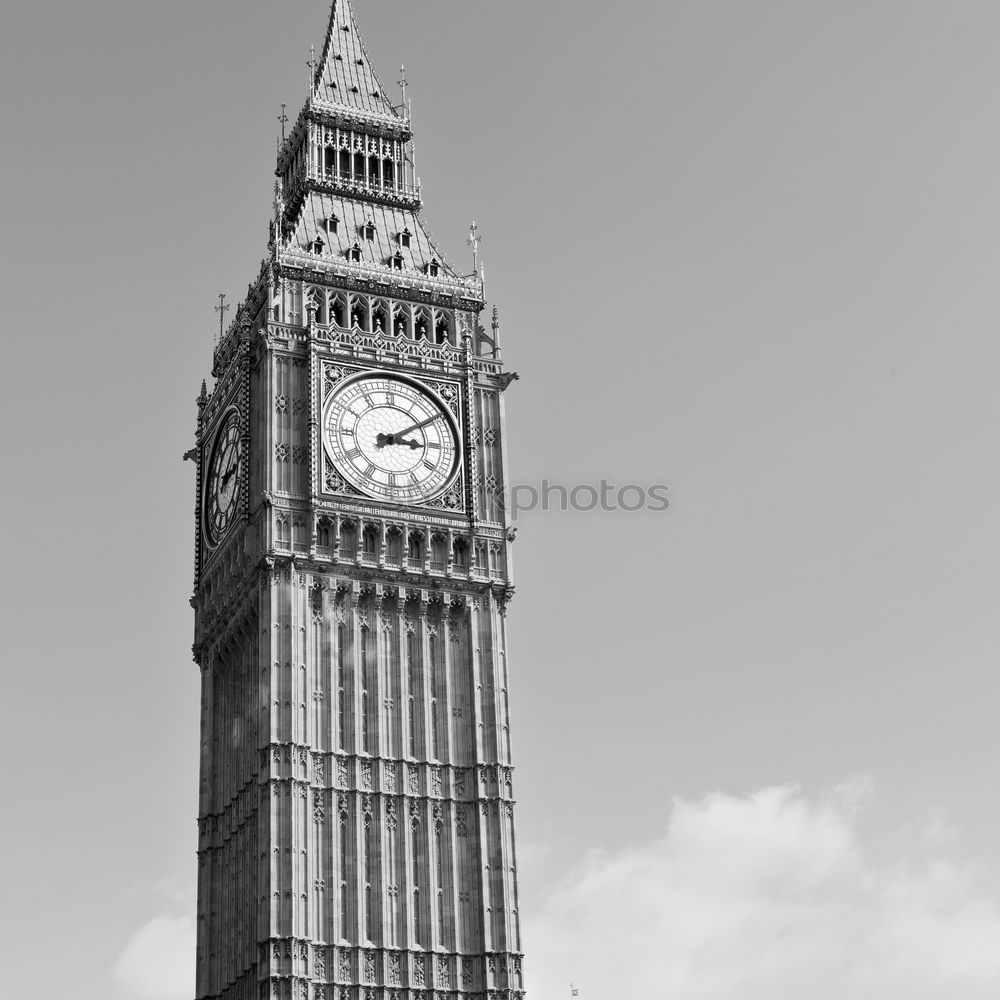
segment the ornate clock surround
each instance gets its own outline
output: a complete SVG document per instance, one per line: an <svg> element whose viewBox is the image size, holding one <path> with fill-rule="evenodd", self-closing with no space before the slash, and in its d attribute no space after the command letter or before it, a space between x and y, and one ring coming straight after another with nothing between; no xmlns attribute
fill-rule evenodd
<svg viewBox="0 0 1000 1000"><path fill-rule="evenodd" d="M317 416L318 433L315 447L321 463L322 476L318 491L320 495L335 498L348 497L362 499L366 504L385 505L387 509L404 508L414 511L437 510L444 514L465 515L467 511L469 451L470 447L465 425L464 387L460 378L436 372L414 372L397 367L345 363L344 359L322 360L320 382L322 388ZM444 490L427 500L409 502L388 500L371 496L358 489L343 477L330 457L325 441L324 417L330 398L345 384L364 375L388 377L411 383L434 398L445 408L456 426L458 438L457 467Z"/></svg>

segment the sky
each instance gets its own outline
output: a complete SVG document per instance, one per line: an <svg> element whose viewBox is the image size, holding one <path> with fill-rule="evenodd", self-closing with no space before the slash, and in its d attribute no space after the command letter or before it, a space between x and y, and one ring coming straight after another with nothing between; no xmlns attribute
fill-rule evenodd
<svg viewBox="0 0 1000 1000"><path fill-rule="evenodd" d="M529 996L537 998L647 996L668 999L975 1000L1000 995L1000 807L997 794L998 510L1000 155L994 114L1000 101L1000 6L966 0L687 0L356 1L361 31L385 87L406 62L428 224L452 259L471 263L465 233L479 222L489 301L500 307L505 363L522 377L506 394L514 485L668 487L668 510L520 512L509 626L521 892ZM9 3L0 44L0 91L8 144L0 166L5 232L0 258L5 314L6 565L2 588L5 679L2 955L9 995L36 993L38 980L72 982L75 1000L191 1000L199 679L191 661L194 469L180 458L193 444L196 395L209 370L218 292L239 301L265 253L280 103L295 113L306 98L308 47L323 43L325 1Z"/></svg>

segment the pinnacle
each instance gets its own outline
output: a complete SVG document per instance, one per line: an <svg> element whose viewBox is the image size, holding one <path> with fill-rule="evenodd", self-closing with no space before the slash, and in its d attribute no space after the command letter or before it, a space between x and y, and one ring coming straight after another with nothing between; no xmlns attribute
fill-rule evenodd
<svg viewBox="0 0 1000 1000"><path fill-rule="evenodd" d="M312 99L348 108L354 111L384 116L399 117L389 97L384 91L372 65L358 31L351 0L333 0L327 33L321 57L316 66L312 92Z"/></svg>

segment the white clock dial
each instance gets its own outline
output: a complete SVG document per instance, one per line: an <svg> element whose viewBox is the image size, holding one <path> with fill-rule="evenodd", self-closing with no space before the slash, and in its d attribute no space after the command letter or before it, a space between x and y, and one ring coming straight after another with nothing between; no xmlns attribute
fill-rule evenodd
<svg viewBox="0 0 1000 1000"><path fill-rule="evenodd" d="M367 495L378 499L408 503L424 502L442 493L451 483L459 466L458 430L453 417L435 397L407 380L390 376L367 375L351 379L336 390L326 405L324 416L324 436L328 454L342 477Z"/></svg>

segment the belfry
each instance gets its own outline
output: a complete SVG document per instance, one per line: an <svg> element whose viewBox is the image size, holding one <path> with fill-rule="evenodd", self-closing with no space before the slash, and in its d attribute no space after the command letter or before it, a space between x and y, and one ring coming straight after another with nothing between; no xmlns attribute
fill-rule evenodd
<svg viewBox="0 0 1000 1000"><path fill-rule="evenodd" d="M503 395L513 376L503 371L496 310L487 328L482 273L460 274L429 237L423 224L408 108L386 93L361 42L350 0L335 0L308 98L278 151L275 207L265 259L213 352L213 391L203 384L197 414L197 521L194 652L202 677L196 992L199 1000L419 1000L523 997L509 728L506 612L511 595Z"/></svg>

